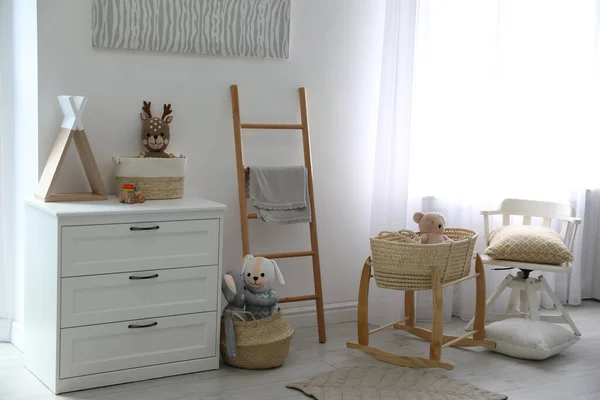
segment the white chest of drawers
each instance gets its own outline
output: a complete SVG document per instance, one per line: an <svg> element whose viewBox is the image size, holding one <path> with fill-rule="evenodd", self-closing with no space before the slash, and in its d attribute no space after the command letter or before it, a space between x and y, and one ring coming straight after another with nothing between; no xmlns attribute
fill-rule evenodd
<svg viewBox="0 0 600 400"><path fill-rule="evenodd" d="M26 200L25 299L25 366L52 391L58 393L219 368L218 350L223 218L225 206L200 198L146 202L142 204L121 204L113 197L106 202L68 203L45 203L36 199Z"/></svg>

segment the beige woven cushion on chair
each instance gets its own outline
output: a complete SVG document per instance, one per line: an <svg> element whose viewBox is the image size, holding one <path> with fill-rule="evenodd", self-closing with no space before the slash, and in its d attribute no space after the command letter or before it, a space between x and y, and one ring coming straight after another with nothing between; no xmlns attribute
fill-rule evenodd
<svg viewBox="0 0 600 400"><path fill-rule="evenodd" d="M559 234L551 228L525 225L521 226L516 226L504 226L493 231L490 235L490 243L484 253L490 257L496 259L549 264L561 264L567 261L573 261L574 257L565 245Z"/></svg>

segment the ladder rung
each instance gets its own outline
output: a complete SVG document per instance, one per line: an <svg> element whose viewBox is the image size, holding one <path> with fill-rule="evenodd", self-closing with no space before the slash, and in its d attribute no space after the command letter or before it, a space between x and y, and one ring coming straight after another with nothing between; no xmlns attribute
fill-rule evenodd
<svg viewBox="0 0 600 400"><path fill-rule="evenodd" d="M250 219L255 219L259 218L257 216L257 214L253 213L255 214L248 214L247 218Z"/></svg>
<svg viewBox="0 0 600 400"><path fill-rule="evenodd" d="M303 251L301 252L289 252L283 253L263 254L255 255L255 257L262 257L271 259L272 258L276 259L285 258L303 257L315 255L313 251Z"/></svg>
<svg viewBox="0 0 600 400"><path fill-rule="evenodd" d="M305 127L301 124L241 124L241 129L263 129L286 130L301 130Z"/></svg>
<svg viewBox="0 0 600 400"><path fill-rule="evenodd" d="M279 297L278 302L281 303L297 302L304 301L316 300L318 296L314 295L307 295L305 296L290 297L280 298Z"/></svg>

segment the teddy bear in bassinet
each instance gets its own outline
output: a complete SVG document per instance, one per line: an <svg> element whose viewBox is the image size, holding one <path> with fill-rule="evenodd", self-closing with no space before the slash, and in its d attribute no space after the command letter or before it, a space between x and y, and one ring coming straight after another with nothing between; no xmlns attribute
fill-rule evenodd
<svg viewBox="0 0 600 400"><path fill-rule="evenodd" d="M454 241L444 234L446 222L445 218L442 214L435 212L430 212L426 213L420 212L416 212L413 217L414 221L418 224L421 241L422 244L436 244L448 242L452 242Z"/></svg>

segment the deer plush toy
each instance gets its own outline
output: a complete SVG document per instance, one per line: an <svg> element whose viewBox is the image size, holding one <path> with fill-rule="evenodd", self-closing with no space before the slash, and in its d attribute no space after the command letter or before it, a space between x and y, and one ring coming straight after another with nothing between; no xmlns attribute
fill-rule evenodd
<svg viewBox="0 0 600 400"><path fill-rule="evenodd" d="M435 244L447 242L452 242L453 240L444 235L444 231L446 223L445 217L441 213L431 212L426 213L420 212L416 212L413 217L414 221L418 224L420 233L421 243L424 244Z"/></svg>
<svg viewBox="0 0 600 400"><path fill-rule="evenodd" d="M242 266L242 278L247 289L246 298L246 311L251 312L256 319L260 319L269 317L278 313L278 297L272 286L276 277L281 285L286 284L278 266L275 261L261 257L255 257L251 255L245 255Z"/></svg>
<svg viewBox="0 0 600 400"><path fill-rule="evenodd" d="M165 151L170 141L170 124L174 117L170 115L172 111L170 104L165 104L163 108L163 113L162 117L152 117L151 108L151 102L144 101L142 109L143 111L140 115L142 122L142 143L148 151L144 155L145 157L166 158L173 157Z"/></svg>

